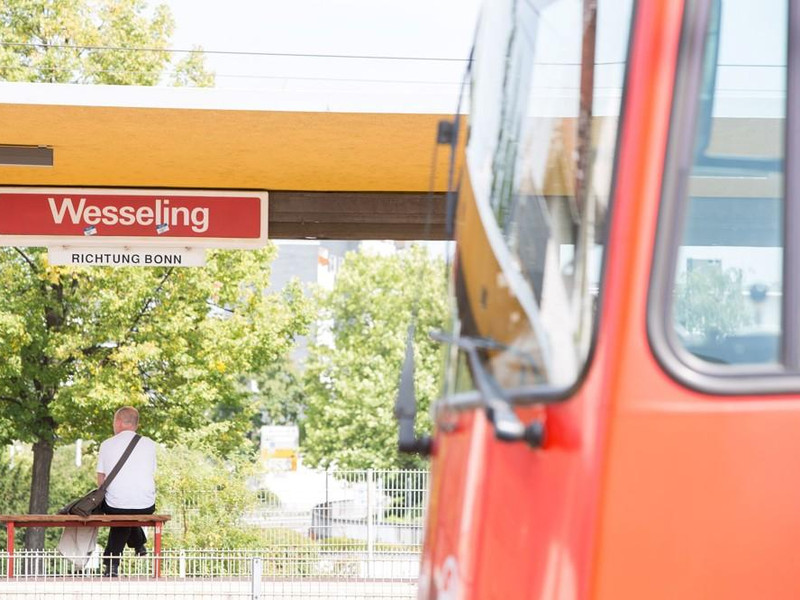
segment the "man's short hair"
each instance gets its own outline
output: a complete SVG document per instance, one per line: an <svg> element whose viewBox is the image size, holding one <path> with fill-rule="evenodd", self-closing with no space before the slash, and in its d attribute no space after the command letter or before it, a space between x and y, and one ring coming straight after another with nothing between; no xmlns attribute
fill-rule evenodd
<svg viewBox="0 0 800 600"><path fill-rule="evenodd" d="M125 406L116 411L114 418L124 425L135 428L138 426L139 420L139 414L137 409L131 406Z"/></svg>

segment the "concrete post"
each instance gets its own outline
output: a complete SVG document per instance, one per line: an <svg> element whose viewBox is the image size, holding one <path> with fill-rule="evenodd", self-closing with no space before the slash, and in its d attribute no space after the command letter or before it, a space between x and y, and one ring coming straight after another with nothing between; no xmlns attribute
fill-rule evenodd
<svg viewBox="0 0 800 600"><path fill-rule="evenodd" d="M262 575L262 559L258 557L254 557L252 560L251 600L261 600Z"/></svg>
<svg viewBox="0 0 800 600"><path fill-rule="evenodd" d="M368 561L367 576L373 578L374 564L375 527L375 509L374 486L374 472L370 468L367 473L367 545Z"/></svg>

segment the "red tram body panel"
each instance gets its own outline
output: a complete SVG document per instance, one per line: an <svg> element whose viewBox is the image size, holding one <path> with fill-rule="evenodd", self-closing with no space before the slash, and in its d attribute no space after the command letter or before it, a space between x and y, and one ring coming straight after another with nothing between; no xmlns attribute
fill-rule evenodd
<svg viewBox="0 0 800 600"><path fill-rule="evenodd" d="M794 70L800 70L790 51L797 3L776 1L766 8L732 0L607 2L545 1L487 3L476 40L466 158L457 201L453 287L456 308L443 397L434 408L432 479L420 580L419 598L508 599L800 598L800 574L791 546L800 533L800 485L789 466L800 447L800 361L795 357L800 328L791 313L797 254L789 238L799 224L789 200L795 184L784 164L793 157ZM559 22L581 42L552 51L562 38L552 31ZM624 48L615 48L624 68L611 74L611 47L627 36ZM762 52L751 49L758 32L775 31ZM543 442L532 444L526 436L532 423L544 428ZM580 180L581 153L592 171L590 183ZM503 407L510 407L518 423L501 422ZM741 39L737 32L754 29L753 38Z"/></svg>

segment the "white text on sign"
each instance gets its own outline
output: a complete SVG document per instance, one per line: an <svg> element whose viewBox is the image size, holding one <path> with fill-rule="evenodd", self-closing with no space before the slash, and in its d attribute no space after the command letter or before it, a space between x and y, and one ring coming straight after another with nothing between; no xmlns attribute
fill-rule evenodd
<svg viewBox="0 0 800 600"><path fill-rule="evenodd" d="M184 206L171 207L169 199L156 199L153 206L143 206L135 207L131 205L118 206L112 205L99 206L87 204L86 198L81 197L76 206L71 197L62 197L59 205L54 197L47 197L53 219L56 224L61 224L67 214L74 225L82 223L88 226L102 224L111 226L115 225L128 226L134 225L189 226L194 232L201 233L207 231L209 226L209 209L204 207L189 208Z"/></svg>

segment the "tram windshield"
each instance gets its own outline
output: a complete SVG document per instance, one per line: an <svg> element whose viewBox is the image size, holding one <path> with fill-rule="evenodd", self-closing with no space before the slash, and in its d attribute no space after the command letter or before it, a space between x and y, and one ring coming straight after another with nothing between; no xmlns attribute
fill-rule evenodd
<svg viewBox="0 0 800 600"><path fill-rule="evenodd" d="M580 0L490 3L478 34L475 57L467 163L474 199L495 263L496 272L477 273L473 265L462 265L464 290L476 287L476 278L486 277L485 290L472 299L471 317L459 323L461 334L491 338L494 346L484 354L487 367L502 387L569 386L576 381L588 355L593 333L615 152L632 8L632 0L600 0L586 42L591 45L593 60L582 66L585 3ZM465 263L471 241L459 233L459 253Z"/></svg>

